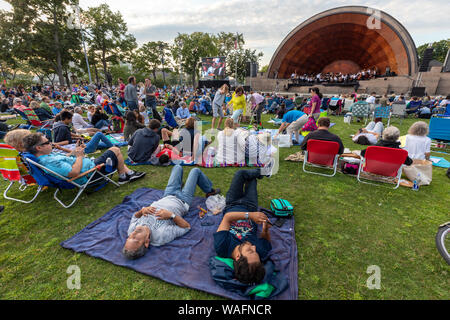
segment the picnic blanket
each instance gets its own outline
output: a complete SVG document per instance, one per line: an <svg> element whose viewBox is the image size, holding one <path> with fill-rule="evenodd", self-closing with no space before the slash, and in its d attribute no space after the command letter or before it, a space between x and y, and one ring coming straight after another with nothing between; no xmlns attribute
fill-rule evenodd
<svg viewBox="0 0 450 320"><path fill-rule="evenodd" d="M119 266L123 266L181 287L188 287L231 299L244 299L241 295L224 290L213 281L210 274L209 263L210 257L216 255L213 244L213 235L216 231L223 215L207 216L211 225L202 225L203 219L199 218L197 206L201 205L205 209L205 198L195 197L190 210L184 217L191 225L191 230L185 235L161 247L152 247L143 258L135 260L128 260L122 255L121 251L127 238L127 232L132 215L143 206L147 206L163 196L163 190L141 188L125 198L122 203L69 239L61 243L61 247L108 261ZM269 256L280 271L289 278L289 287L274 299L287 300L293 300L298 298L298 272L297 249L294 228L294 219L289 219L281 228L271 227L272 250Z"/></svg>
<svg viewBox="0 0 450 320"><path fill-rule="evenodd" d="M444 168L450 168L450 162L445 159L441 157L436 157L432 156L433 157L430 157L431 162L432 160L433 166Z"/></svg>

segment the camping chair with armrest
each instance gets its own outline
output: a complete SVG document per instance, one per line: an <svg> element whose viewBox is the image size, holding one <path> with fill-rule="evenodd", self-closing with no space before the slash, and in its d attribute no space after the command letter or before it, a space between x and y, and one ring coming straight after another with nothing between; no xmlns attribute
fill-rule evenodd
<svg viewBox="0 0 450 320"><path fill-rule="evenodd" d="M8 145L4 144L0 144L0 171L4 178L10 182L3 195L5 199L19 202L28 204L33 202L44 188L45 187L39 186L32 199L28 201L20 199L13 198L7 195L9 191L13 186L16 182L20 185L18 190L23 193L28 187L32 186L36 186L36 182L34 178L30 175L27 168L24 164L21 157L16 149Z"/></svg>
<svg viewBox="0 0 450 320"><path fill-rule="evenodd" d="M377 184L361 180L361 173L367 173L378 176L397 179L395 190L399 187L401 178L402 170L404 163L408 156L408 152L402 149L398 149L376 146L369 146L366 151L365 156L361 160L357 178L359 182L376 185L380 185Z"/></svg>
<svg viewBox="0 0 450 320"><path fill-rule="evenodd" d="M94 167L94 168L83 173L78 176L71 179L65 177L39 164L38 158L34 155L30 153L23 153L23 157L28 168L31 174L38 184L40 186L45 186L51 188L56 188L54 195L54 199L57 200L65 209L72 207L86 188L97 188L93 191L97 191L105 186L109 182L113 183L115 186L119 187L120 185L111 179L112 175L117 172L117 170L104 174L100 170L104 165L104 164ZM78 188L79 190L72 202L66 206L57 196L59 192L65 189L74 189ZM76 180L77 180L88 175L87 180L84 184L77 183Z"/></svg>
<svg viewBox="0 0 450 320"><path fill-rule="evenodd" d="M342 111L342 113L346 113L351 112L351 107L353 104L354 103L352 99L345 99L344 101L344 105Z"/></svg>
<svg viewBox="0 0 450 320"><path fill-rule="evenodd" d="M339 144L333 141L315 140L308 140L303 163L303 171L308 173L320 175L328 177L332 177L336 175L337 167L339 156ZM314 167L332 169L334 172L330 175L306 170L306 166L307 164Z"/></svg>

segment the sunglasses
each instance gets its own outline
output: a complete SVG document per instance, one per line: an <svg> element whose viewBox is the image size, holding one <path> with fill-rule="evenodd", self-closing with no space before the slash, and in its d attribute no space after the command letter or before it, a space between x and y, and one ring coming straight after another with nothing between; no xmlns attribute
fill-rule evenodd
<svg viewBox="0 0 450 320"><path fill-rule="evenodd" d="M46 141L46 142L40 144L37 146L43 146L51 144L51 142L50 141Z"/></svg>

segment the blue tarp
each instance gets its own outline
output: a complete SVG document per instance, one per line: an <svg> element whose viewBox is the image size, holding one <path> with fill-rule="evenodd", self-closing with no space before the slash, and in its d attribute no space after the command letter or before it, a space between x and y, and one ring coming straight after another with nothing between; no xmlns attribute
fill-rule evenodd
<svg viewBox="0 0 450 320"><path fill-rule="evenodd" d="M143 258L135 260L128 260L122 255L121 251L127 237L127 231L132 215L141 208L161 198L163 194L162 190L142 188L125 198L122 203L88 226L71 238L61 243L61 247L79 252L83 252L90 256L103 259L119 266L123 266L178 286L193 288L230 299L243 299L243 297L225 290L218 286L211 277L209 267L209 258L215 254L213 243L213 235L222 219L222 215L206 217L214 225L206 226L201 225L203 220L199 218L197 206L201 205L205 209L205 198L196 197L185 219L191 224L191 230L186 235L171 242L161 247L152 247ZM289 219L281 228L271 227L272 248L270 256L279 270L289 278L289 288L275 298L286 300L296 300L298 296L298 272L297 249L294 228L294 219ZM274 222L274 217L268 217Z"/></svg>

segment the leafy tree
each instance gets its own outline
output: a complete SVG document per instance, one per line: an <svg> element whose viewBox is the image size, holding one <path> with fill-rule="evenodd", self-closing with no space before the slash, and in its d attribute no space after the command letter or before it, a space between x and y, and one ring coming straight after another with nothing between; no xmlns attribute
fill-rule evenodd
<svg viewBox="0 0 450 320"><path fill-rule="evenodd" d="M247 67L247 62L258 62L263 55L263 52L256 53L256 50L246 49L240 49L230 53L228 57L227 64L228 74L233 75L239 82L243 82L245 78ZM236 74L236 63L237 65L237 77Z"/></svg>
<svg viewBox="0 0 450 320"><path fill-rule="evenodd" d="M260 72L267 72L269 67L269 65L264 65L266 66L261 67Z"/></svg>
<svg viewBox="0 0 450 320"><path fill-rule="evenodd" d="M108 77L109 73L108 64L117 64L121 61L130 61L133 51L137 46L135 37L127 32L128 30L127 25L120 12L112 12L107 4L103 4L97 7L90 7L83 15L87 25L88 41L90 49L94 51L95 60L99 60L102 65L104 74L109 84L111 84L112 77Z"/></svg>
<svg viewBox="0 0 450 320"><path fill-rule="evenodd" d="M137 50L133 56L132 60L133 70L145 74L153 74L153 80L156 80L156 72L159 66L163 67L162 62L167 53L164 53L168 50L169 46L167 43L160 41L156 42L152 41L144 44Z"/></svg>
<svg viewBox="0 0 450 320"><path fill-rule="evenodd" d="M433 55L433 59L434 59L440 62L444 63L446 56L447 53L450 47L450 39L446 39L448 40L443 40L432 43L432 47L434 48ZM428 44L424 44L424 45L418 47L417 49L419 57L419 63L421 63L423 59L425 50L428 48Z"/></svg>

